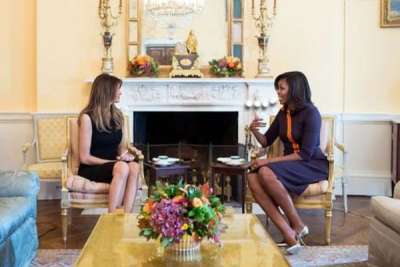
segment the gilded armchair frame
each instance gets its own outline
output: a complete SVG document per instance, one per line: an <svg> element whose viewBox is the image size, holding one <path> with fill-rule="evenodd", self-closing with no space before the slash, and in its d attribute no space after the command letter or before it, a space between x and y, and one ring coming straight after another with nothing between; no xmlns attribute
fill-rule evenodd
<svg viewBox="0 0 400 267"><path fill-rule="evenodd" d="M67 240L68 225L71 224L71 214L70 209L75 208L83 209L88 208L104 208L108 207L108 197L105 199L95 199L91 200L85 199L71 201L69 194L71 192L67 187L67 178L71 175L76 175L73 166L73 154L71 136L72 130L71 123L77 123L78 116L71 116L67 118L67 145L62 159L63 165L62 173L61 204L62 232L64 242L68 241ZM139 184L136 199L140 196L147 195L147 186L145 182L143 168L143 155L140 150L137 149L130 144L130 128L129 119L124 115L125 122L124 125L124 138L123 142L125 142L127 148L130 153L135 156L140 166L139 177ZM76 133L77 138L79 133ZM79 154L79 147L77 150Z"/></svg>
<svg viewBox="0 0 400 267"><path fill-rule="evenodd" d="M296 208L305 209L324 209L325 225L325 241L328 246L331 242L332 218L333 203L335 179L335 158L334 147L338 148L341 152L346 153L344 146L345 145L339 144L335 141L335 125L336 121L334 116L322 116L321 133L323 129L327 134L326 147L322 149L326 155L329 164L328 169L328 186L325 192L316 195L302 196L292 199ZM279 138L269 147L267 154L268 158L276 157L282 155L283 151L282 143ZM255 202L248 189L246 200L247 201L246 208L247 212L251 212L251 202ZM275 116L270 116L270 125L275 118Z"/></svg>
<svg viewBox="0 0 400 267"><path fill-rule="evenodd" d="M66 118L67 114L63 113L45 114L36 113L32 116L33 130L33 138L31 142L23 144L21 149L23 161L23 169L36 172L40 178L42 185L42 189L39 195L39 199L50 199L59 198L59 190L51 190L57 188L61 180L62 172L62 163L61 159L66 142ZM33 162L28 162L28 155L32 150L33 158Z"/></svg>

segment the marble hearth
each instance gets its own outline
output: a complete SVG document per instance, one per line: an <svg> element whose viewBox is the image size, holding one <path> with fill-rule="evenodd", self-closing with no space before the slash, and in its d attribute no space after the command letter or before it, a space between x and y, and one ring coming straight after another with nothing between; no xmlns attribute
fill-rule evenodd
<svg viewBox="0 0 400 267"><path fill-rule="evenodd" d="M164 112L194 112L198 111L217 112L238 112L238 141L242 144L245 140L244 127L253 119L255 113L266 118L270 115L277 112L279 106L275 90L274 91L273 80L267 79L218 78L198 79L162 79L140 78L128 78L123 80L122 96L119 106L125 114L129 116L132 124L135 128L134 115L135 112L151 111ZM135 133L133 128L131 134Z"/></svg>

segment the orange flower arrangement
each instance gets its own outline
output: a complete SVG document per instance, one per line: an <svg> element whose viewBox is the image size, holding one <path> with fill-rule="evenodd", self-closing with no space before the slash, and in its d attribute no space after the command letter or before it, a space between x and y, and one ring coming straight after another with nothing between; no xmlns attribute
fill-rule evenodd
<svg viewBox="0 0 400 267"><path fill-rule="evenodd" d="M147 55L138 55L132 59L129 63L129 69L130 73L134 76L155 76L158 72L158 68L159 64L151 57Z"/></svg>
<svg viewBox="0 0 400 267"><path fill-rule="evenodd" d="M241 76L243 69L242 70L242 65L239 58L230 56L225 57L217 60L215 59L209 62L210 68L211 73L215 74L217 76L228 77L237 76Z"/></svg>

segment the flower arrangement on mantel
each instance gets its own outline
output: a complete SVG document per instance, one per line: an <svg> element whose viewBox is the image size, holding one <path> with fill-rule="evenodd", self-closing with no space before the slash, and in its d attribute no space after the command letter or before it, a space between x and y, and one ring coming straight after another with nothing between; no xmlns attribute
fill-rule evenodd
<svg viewBox="0 0 400 267"><path fill-rule="evenodd" d="M210 72L215 75L219 77L228 77L241 76L243 71L241 62L239 58L230 56L226 56L226 57L219 59L214 59L209 62L210 68Z"/></svg>
<svg viewBox="0 0 400 267"><path fill-rule="evenodd" d="M140 236L144 236L147 240L154 239L159 239L162 247L166 248L172 245L185 242L189 239L194 242L199 244L202 239L206 237L214 242L220 244L220 236L226 227L221 221L225 209L219 198L211 194L208 184L203 185L198 187L193 185L184 185L181 180L178 184L164 185L157 182L156 189L148 199L144 203L141 208L138 218L138 226L140 229Z"/></svg>
<svg viewBox="0 0 400 267"><path fill-rule="evenodd" d="M137 55L131 60L130 60L128 68L131 75L138 77L147 77L156 76L159 70L159 63L150 56L146 55Z"/></svg>

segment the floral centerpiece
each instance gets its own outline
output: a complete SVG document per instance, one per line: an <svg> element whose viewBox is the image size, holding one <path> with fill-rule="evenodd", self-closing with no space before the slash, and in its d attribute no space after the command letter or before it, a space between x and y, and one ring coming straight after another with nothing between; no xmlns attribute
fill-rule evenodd
<svg viewBox="0 0 400 267"><path fill-rule="evenodd" d="M226 57L219 59L214 59L209 62L210 68L210 72L217 76L224 77L241 76L243 71L241 62L239 58L230 56L226 56Z"/></svg>
<svg viewBox="0 0 400 267"><path fill-rule="evenodd" d="M158 73L159 67L159 63L150 56L146 55L136 55L129 63L129 64L128 68L130 73L134 76L154 76Z"/></svg>
<svg viewBox="0 0 400 267"><path fill-rule="evenodd" d="M179 250L191 249L190 245L182 248L182 244L194 243L199 245L201 240L206 237L219 244L222 231L227 227L221 221L224 211L224 207L221 203L219 198L210 194L210 190L207 184L197 187L193 185L184 185L181 180L176 186L175 184L167 185L157 184L156 189L152 194L144 203L138 216L138 227L141 229L140 236L144 236L147 240L152 239L160 239L160 243L162 247L173 247L179 245Z"/></svg>

